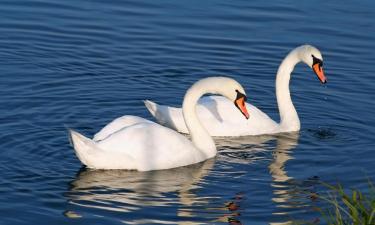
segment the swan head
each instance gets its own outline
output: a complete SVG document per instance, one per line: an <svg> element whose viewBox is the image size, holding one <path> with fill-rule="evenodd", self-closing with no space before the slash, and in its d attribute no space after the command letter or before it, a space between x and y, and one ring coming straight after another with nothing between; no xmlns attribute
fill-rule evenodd
<svg viewBox="0 0 375 225"><path fill-rule="evenodd" d="M298 50L299 56L301 60L309 66L314 72L317 76L321 83L323 83L323 84L327 82L327 80L324 73L323 66L323 58L319 50L316 48L310 45L303 45L298 48Z"/></svg>
<svg viewBox="0 0 375 225"><path fill-rule="evenodd" d="M234 104L240 111L245 117L248 120L250 116L247 110L246 105L247 98L246 93L244 89L241 84L240 84L236 81L234 79L222 77L224 83L220 84L221 82L218 83L219 86L221 90L219 94L220 94L227 98L231 101L235 103Z"/></svg>
<svg viewBox="0 0 375 225"><path fill-rule="evenodd" d="M237 92L236 99L234 101L235 106L238 108L245 117L247 119L249 119L250 116L247 110L245 103L247 100L247 96L241 92L237 89L236 90L236 94Z"/></svg>
<svg viewBox="0 0 375 225"><path fill-rule="evenodd" d="M249 114L246 107L245 103L247 99L246 93L242 85L233 79L228 77L209 77L200 80L195 83L187 92L184 99L183 108L187 105L192 104L189 100L192 95L195 102L196 101L205 94L218 94L223 96L229 100L234 103L234 104L248 120ZM196 105L196 102L192 103Z"/></svg>

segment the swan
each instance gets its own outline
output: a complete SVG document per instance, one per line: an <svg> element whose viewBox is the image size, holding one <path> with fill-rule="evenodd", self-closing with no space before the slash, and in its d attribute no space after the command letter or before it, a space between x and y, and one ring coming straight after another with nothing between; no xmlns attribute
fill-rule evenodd
<svg viewBox="0 0 375 225"><path fill-rule="evenodd" d="M245 106L246 94L242 86L233 79L225 77L209 77L201 80L197 82L186 92L183 103L183 116L192 139L191 141L183 135L171 129L145 119L139 117L126 115L117 119L110 123L95 135L92 140L75 131L70 130L70 138L76 154L80 161L89 168L98 169L122 169L144 171L167 169L184 166L200 162L215 156L217 152L215 144L212 138L202 125L196 113L196 105L200 97L209 93L222 95L230 100L239 110L235 113L245 116L244 121L250 117Z"/></svg>
<svg viewBox="0 0 375 225"><path fill-rule="evenodd" d="M278 69L276 79L276 94L278 107L280 115L280 123L275 122L266 114L251 104L245 104L251 116L249 120L245 121L241 116L235 113L235 109L231 106L231 102L220 96L210 96L202 98L197 105L197 113L204 126L211 136L239 136L252 135L271 134L283 132L290 132L300 130L300 120L291 99L289 85L291 74L296 64L302 61L312 68L318 78L323 84L327 82L323 69L323 59L319 50L310 45L302 45L291 51L282 62ZM159 123L183 133L189 133L183 119L183 114L181 108L170 107L163 105L159 105L149 100L144 101L146 107Z"/></svg>

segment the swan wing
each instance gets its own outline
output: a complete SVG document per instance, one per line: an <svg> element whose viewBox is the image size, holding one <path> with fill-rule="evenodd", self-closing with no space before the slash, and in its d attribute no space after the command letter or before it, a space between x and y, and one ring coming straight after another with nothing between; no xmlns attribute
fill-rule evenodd
<svg viewBox="0 0 375 225"><path fill-rule="evenodd" d="M166 169L189 165L203 161L208 158L204 153L194 147L191 141L184 136L171 129L161 126L155 123L144 122L135 124L124 128L112 134L103 140L96 142L74 131L70 131L71 139L77 156L83 164L90 168L101 169L123 169L144 171Z"/></svg>
<svg viewBox="0 0 375 225"><path fill-rule="evenodd" d="M147 120L143 118L137 116L125 115L114 120L101 129L98 133L95 134L93 140L97 142L102 140L106 138L112 134L126 127L131 126L138 123L143 123L147 122L152 123L152 121Z"/></svg>

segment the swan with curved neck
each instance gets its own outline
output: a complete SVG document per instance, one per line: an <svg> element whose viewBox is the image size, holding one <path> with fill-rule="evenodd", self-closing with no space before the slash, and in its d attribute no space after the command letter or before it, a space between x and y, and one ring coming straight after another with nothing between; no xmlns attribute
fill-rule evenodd
<svg viewBox="0 0 375 225"><path fill-rule="evenodd" d="M218 96L211 96L202 98L198 104L197 109L199 117L211 136L235 136L256 135L296 131L300 130L300 121L296 110L292 102L290 94L289 85L291 74L295 67L299 62L303 62L311 68L323 84L327 82L323 69L323 59L319 50L310 45L303 45L296 48L289 53L281 63L277 72L276 81L276 94L278 107L280 115L280 124L274 121L268 116L256 107L247 103L246 105L252 118L244 122L243 119L233 114L233 109L225 98ZM157 104L146 99L145 105L159 123L183 133L189 133L188 129L184 122L181 108L171 107Z"/></svg>
<svg viewBox="0 0 375 225"><path fill-rule="evenodd" d="M185 136L180 134L173 130L142 118L134 116L123 116L111 122L95 135L92 140L74 131L70 131L71 140L77 156L83 164L90 168L99 169L124 169L144 171L166 169L194 164L215 156L217 152L215 144L212 138L202 124L196 113L196 105L199 99L205 94L218 94L222 95L229 100L240 110L235 112L242 116L244 122L249 116L245 105L246 97L245 92L242 86L233 79L224 77L209 77L201 80L195 83L187 92L184 98L182 111L188 131L191 133L192 141L188 140Z"/></svg>

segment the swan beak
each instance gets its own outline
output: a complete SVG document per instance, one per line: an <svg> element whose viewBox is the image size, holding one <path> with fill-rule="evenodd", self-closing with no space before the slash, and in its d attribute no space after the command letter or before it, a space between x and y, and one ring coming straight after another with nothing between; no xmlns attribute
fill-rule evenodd
<svg viewBox="0 0 375 225"><path fill-rule="evenodd" d="M243 96L239 96L235 101L235 105L241 112L245 117L247 119L249 119L250 116L245 105L246 97L245 95L241 95Z"/></svg>
<svg viewBox="0 0 375 225"><path fill-rule="evenodd" d="M327 82L327 80L324 73L323 68L320 63L315 63L317 64L314 64L312 68L313 68L313 70L318 77L322 84L328 83Z"/></svg>

